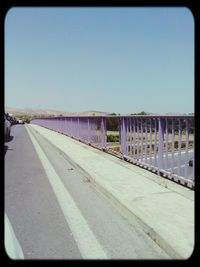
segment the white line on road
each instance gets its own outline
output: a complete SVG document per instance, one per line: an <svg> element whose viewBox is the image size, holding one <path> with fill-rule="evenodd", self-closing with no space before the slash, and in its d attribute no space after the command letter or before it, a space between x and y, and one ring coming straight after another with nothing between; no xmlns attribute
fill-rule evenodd
<svg viewBox="0 0 200 267"><path fill-rule="evenodd" d="M5 229L4 236L5 248L8 255L11 259L24 259L24 255L22 249L16 236L12 226L5 212L4 217L4 224Z"/></svg>
<svg viewBox="0 0 200 267"><path fill-rule="evenodd" d="M188 156L191 157L194 155L189 155L193 153L193 151L188 151L189 156L188 154ZM168 158L169 160L172 156L172 153L168 153ZM163 159L166 159L166 153L163 153ZM174 153L174 156L177 156L178 154L178 152ZM185 153L185 151L181 151L181 155ZM152 156L152 160L154 160L154 153ZM150 156L148 156L147 159L150 159ZM158 156L158 151L157 153L157 158ZM145 158L145 155L142 157Z"/></svg>
<svg viewBox="0 0 200 267"><path fill-rule="evenodd" d="M71 230L79 248L81 254L83 258L92 259L107 259L108 257L102 247L89 227L89 226L72 198L53 167L38 143L35 138L30 131L26 125L26 128L34 147L43 166L50 183L65 217L66 220Z"/></svg>
<svg viewBox="0 0 200 267"><path fill-rule="evenodd" d="M179 166L181 167L179 168L187 167L189 167L184 164ZM174 167L173 166L173 170L178 169L178 167ZM171 170L172 168L168 168L167 171Z"/></svg>

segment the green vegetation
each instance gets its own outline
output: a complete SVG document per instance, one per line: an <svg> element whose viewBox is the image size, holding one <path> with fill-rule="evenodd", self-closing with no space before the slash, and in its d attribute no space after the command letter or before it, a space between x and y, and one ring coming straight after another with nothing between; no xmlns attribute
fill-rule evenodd
<svg viewBox="0 0 200 267"><path fill-rule="evenodd" d="M50 117L56 117L53 115L48 115L48 116L45 114L32 115L26 114L21 114L23 115L19 115L18 114L17 119L21 119L22 120L26 123L30 123L31 120L35 118L39 118ZM61 114L57 117L62 117L62 114Z"/></svg>
<svg viewBox="0 0 200 267"><path fill-rule="evenodd" d="M109 134L107 136L107 142L119 142L119 135Z"/></svg>
<svg viewBox="0 0 200 267"><path fill-rule="evenodd" d="M142 111L138 113L134 113L130 115L147 115L149 114L144 111Z"/></svg>
<svg viewBox="0 0 200 267"><path fill-rule="evenodd" d="M175 149L179 148L178 147L178 141L175 141L174 144Z"/></svg>
<svg viewBox="0 0 200 267"><path fill-rule="evenodd" d="M119 119L115 117L109 117L111 118L107 118L107 130L110 131L118 131L119 129ZM116 113L112 113L108 115L115 116L116 116Z"/></svg>
<svg viewBox="0 0 200 267"><path fill-rule="evenodd" d="M25 115L21 115L17 116L17 118L22 120L26 123L30 123L30 121L32 118L33 117L27 114L23 114Z"/></svg>

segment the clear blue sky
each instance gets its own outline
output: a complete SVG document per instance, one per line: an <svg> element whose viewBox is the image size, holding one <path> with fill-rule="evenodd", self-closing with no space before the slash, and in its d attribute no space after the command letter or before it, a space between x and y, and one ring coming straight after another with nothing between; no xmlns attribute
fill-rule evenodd
<svg viewBox="0 0 200 267"><path fill-rule="evenodd" d="M5 21L5 106L19 108L30 108L53 109L64 111L75 112L94 110L127 114L143 111L160 113L173 112L187 113L194 112L194 21L193 16L189 9L184 8L90 8L11 8L7 14Z"/></svg>

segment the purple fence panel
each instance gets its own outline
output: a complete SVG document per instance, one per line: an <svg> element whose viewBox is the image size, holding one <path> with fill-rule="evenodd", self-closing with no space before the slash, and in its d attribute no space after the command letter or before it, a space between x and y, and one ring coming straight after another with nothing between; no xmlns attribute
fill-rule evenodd
<svg viewBox="0 0 200 267"><path fill-rule="evenodd" d="M88 118L84 118L82 121L83 133L83 141L88 142Z"/></svg>
<svg viewBox="0 0 200 267"><path fill-rule="evenodd" d="M163 174L169 178L177 179L181 181L194 186L194 167L195 163L194 154L194 116L188 115L167 116L153 115L137 116L116 116L119 120L120 151L123 157L132 159L132 162L138 162L141 166L145 166L161 175ZM30 122L61 133L103 149L107 149L106 138L106 123L108 116L97 117L89 116L71 116L66 117L42 118L35 118Z"/></svg>
<svg viewBox="0 0 200 267"><path fill-rule="evenodd" d="M59 118L59 132L62 133L63 119L64 118Z"/></svg>
<svg viewBox="0 0 200 267"><path fill-rule="evenodd" d="M95 117L92 117L89 119L90 123L90 143L92 144L96 144L97 142L97 122Z"/></svg>

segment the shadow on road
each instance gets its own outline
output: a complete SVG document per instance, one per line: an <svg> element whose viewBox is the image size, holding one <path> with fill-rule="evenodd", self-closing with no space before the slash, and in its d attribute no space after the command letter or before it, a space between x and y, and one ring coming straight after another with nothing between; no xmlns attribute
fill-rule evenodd
<svg viewBox="0 0 200 267"><path fill-rule="evenodd" d="M8 146L4 145L4 157L8 149Z"/></svg>
<svg viewBox="0 0 200 267"><path fill-rule="evenodd" d="M5 144L4 145L4 157L7 151L8 150L12 150L14 149L9 149L9 147ZM12 141L14 137L13 136L9 136L6 140L5 138L5 143L6 143Z"/></svg>
<svg viewBox="0 0 200 267"><path fill-rule="evenodd" d="M9 136L9 138L8 136L6 140L5 138L5 141L6 143L12 141L14 137L13 136Z"/></svg>
<svg viewBox="0 0 200 267"><path fill-rule="evenodd" d="M4 145L4 157L8 149L9 150L14 150L7 147L9 146Z"/></svg>

